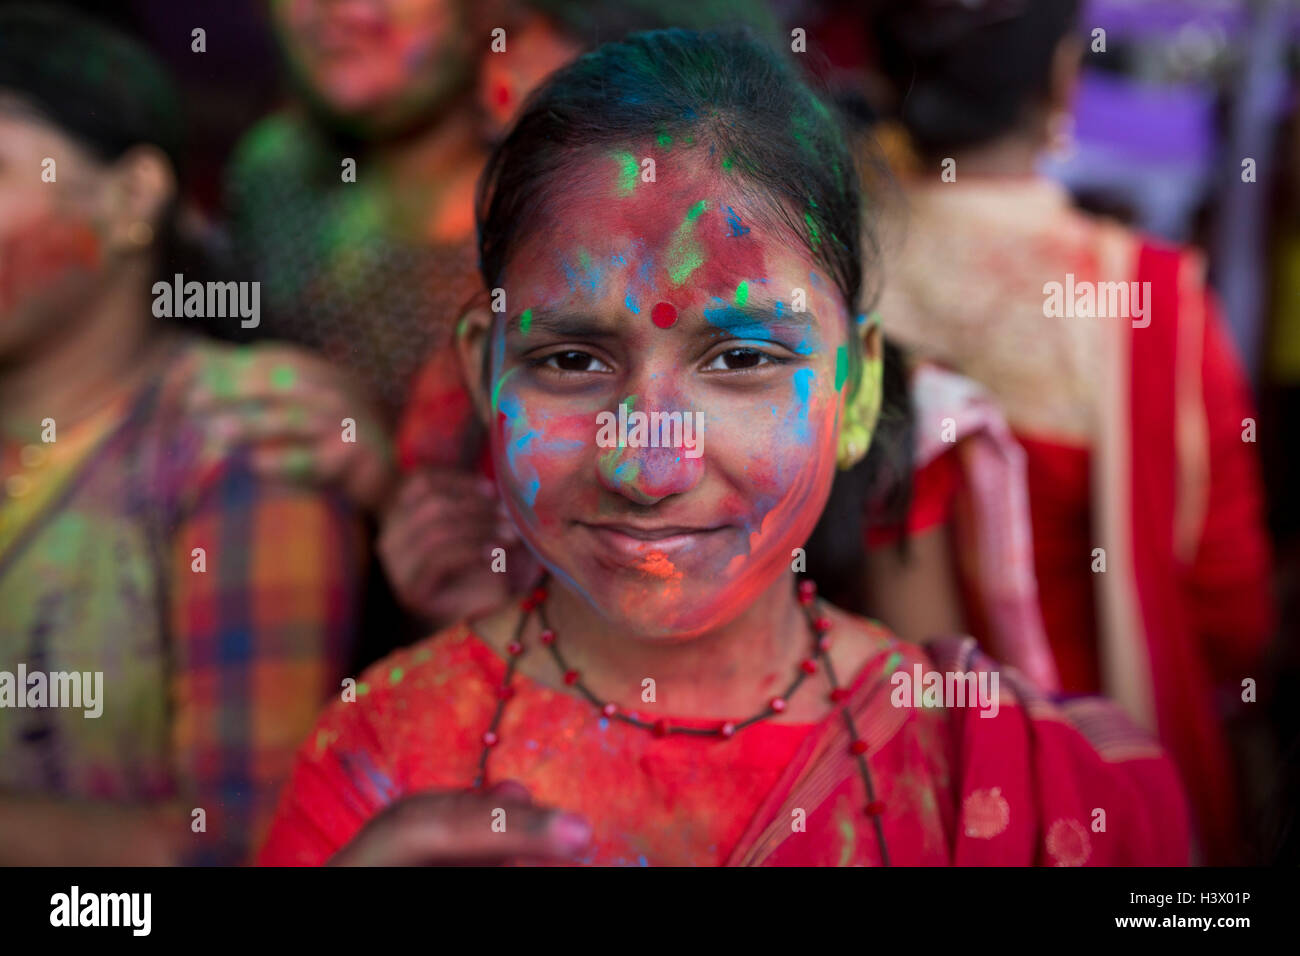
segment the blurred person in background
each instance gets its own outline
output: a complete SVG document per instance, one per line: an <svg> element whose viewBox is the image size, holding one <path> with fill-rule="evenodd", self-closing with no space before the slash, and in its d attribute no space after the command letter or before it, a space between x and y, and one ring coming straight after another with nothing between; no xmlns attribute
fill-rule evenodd
<svg viewBox="0 0 1300 956"><path fill-rule="evenodd" d="M604 37L650 26L747 22L771 38L777 25L764 5L746 0L598 5L552 0L474 4L445 0L276 0L269 12L294 77L295 103L258 124L236 152L228 179L234 253L265 283L268 316L254 334L310 346L342 370L379 404L383 422L399 427L394 450L377 441L355 445L352 472L386 477L350 483L358 505L377 518L377 548L396 599L416 620L401 621L382 594L368 606L376 641L359 655L364 662L428 629L491 605L535 576L536 566L501 509L486 450L451 344L454 317L463 313L477 287L472 214L474 184L490 145L504 134L520 104L544 77ZM283 413L257 426L264 441L302 435ZM322 470L310 455L295 460L298 480ZM505 574L491 558L496 547L506 553Z"/></svg>
<svg viewBox="0 0 1300 956"><path fill-rule="evenodd" d="M292 756L323 699L336 690L353 639L363 546L360 522L343 493L263 478L254 459L302 453L291 446L250 446L238 427L200 408L204 400L295 386L330 408L351 405L331 392L327 370L286 348L232 347L206 342L159 315L151 284L190 267L178 257L177 203L181 124L172 85L159 66L134 43L70 10L26 5L0 11L0 672L103 674L97 718L78 708L40 706L39 679L15 690L31 707L0 699L0 864L125 864L244 861L261 830Z"/></svg>
<svg viewBox="0 0 1300 956"><path fill-rule="evenodd" d="M1193 801L1202 858L1215 864L1237 861L1243 853L1232 763L1222 730L1221 699L1238 700L1244 678L1256 678L1272 625L1268 553L1257 464L1246 430L1253 420L1252 399L1205 282L1201 257L1194 250L1169 247L1072 208L1067 193L1035 170L1065 124L1082 47L1073 34L1077 0L924 0L881 3L875 20L876 46L912 149L912 169L903 172L907 219L901 241L888 259L880 309L885 329L916 357L971 378L983 391L956 390L918 419L919 462L909 526L918 560L908 561L892 546L873 549L866 580L880 617L906 635L968 629L1001 651L991 633L1000 617L1041 621L1056 678L1067 693L1106 692L1161 738L1174 755ZM959 438L991 396L1015 437L998 467L1024 470L1027 506L989 495L988 458L940 430L948 423ZM1053 318L1049 291L1091 287L1104 304L1108 283L1122 283L1131 308L1119 315L1068 311ZM981 544L992 532L1023 545L995 563ZM937 597L927 603L911 600L919 590Z"/></svg>

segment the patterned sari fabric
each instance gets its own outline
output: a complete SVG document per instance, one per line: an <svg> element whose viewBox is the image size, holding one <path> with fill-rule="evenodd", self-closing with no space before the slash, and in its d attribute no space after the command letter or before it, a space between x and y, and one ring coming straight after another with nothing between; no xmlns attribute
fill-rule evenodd
<svg viewBox="0 0 1300 956"><path fill-rule="evenodd" d="M243 449L222 444L180 411L179 390L165 373L68 436L73 451L24 495L0 503L0 670L103 672L102 716L87 719L77 708L0 709L0 791L73 799L124 802L181 801L185 809L204 808L207 831L193 834L191 859L202 863L244 860L320 702L336 684L351 643L362 549L361 525L343 501L323 492L270 484L252 475ZM175 342L168 368L225 348L187 338Z"/></svg>
<svg viewBox="0 0 1300 956"><path fill-rule="evenodd" d="M896 706L893 674L913 674L915 668L977 672L994 666L967 641L948 641L925 651L879 631L880 651L855 675L847 702L818 724L757 723L728 739L652 734L603 717L589 702L518 676L489 765L488 783L511 778L527 786L538 802L585 815L594 828L593 846L581 863L601 865L879 865L883 859L843 715L852 714L885 812L880 818L891 865L979 864L1032 865L1180 864L1187 862L1187 815L1176 774L1158 749L1103 700L1081 699L1057 707L1004 670L994 716L981 716L977 709ZM388 658L363 675L355 702L338 701L323 715L299 757L260 860L264 865L319 865L354 837L366 821L406 793L470 787L477 770L483 733L491 722L506 664L463 623ZM703 721L672 720L673 725L714 726Z"/></svg>
<svg viewBox="0 0 1300 956"><path fill-rule="evenodd" d="M1059 187L1033 179L957 183L912 188L909 235L892 264L881 308L887 331L919 355L978 381L995 396L1024 450L1038 599L1063 688L1109 694L1142 726L1157 732L1179 765L1194 805L1200 849L1210 863L1238 860L1241 846L1231 763L1214 704L1216 687L1255 677L1272 624L1268 549L1262 522L1262 493L1253 447L1244 437L1253 413L1249 391L1208 293L1198 255L1144 241L1121 227L1074 212ZM1000 574L976 549L959 543L981 541L980 525L1005 522L1007 512L987 507L971 474L969 452L960 448L950 453L961 463L962 481L946 485L952 504L917 503L927 514L950 514L972 623L990 618L979 602L991 589L977 582ZM1141 296L1146 314L1048 313L1048 282L1080 288L1114 282Z"/></svg>

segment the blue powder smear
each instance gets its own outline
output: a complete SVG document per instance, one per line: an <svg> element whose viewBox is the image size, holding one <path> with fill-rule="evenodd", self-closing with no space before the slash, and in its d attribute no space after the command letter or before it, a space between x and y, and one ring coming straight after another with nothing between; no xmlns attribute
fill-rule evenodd
<svg viewBox="0 0 1300 956"><path fill-rule="evenodd" d="M725 235L729 238L736 238L744 235L750 233L750 228L743 226L741 219L731 206L726 207L726 219L728 227L728 231Z"/></svg>
<svg viewBox="0 0 1300 956"><path fill-rule="evenodd" d="M810 441L809 418L811 384L814 376L813 370L805 368L797 370L792 377L798 406L799 423L797 433L800 442L806 444Z"/></svg>

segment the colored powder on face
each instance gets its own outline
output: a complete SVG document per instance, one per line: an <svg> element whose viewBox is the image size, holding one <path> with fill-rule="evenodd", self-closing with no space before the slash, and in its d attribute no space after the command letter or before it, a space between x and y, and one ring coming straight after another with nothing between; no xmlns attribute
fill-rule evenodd
<svg viewBox="0 0 1300 956"><path fill-rule="evenodd" d="M726 219L728 227L727 238L737 238L750 232L749 227L744 226L739 216L731 206L726 207Z"/></svg>
<svg viewBox="0 0 1300 956"><path fill-rule="evenodd" d="M728 156L723 158L721 165L724 171L730 171L733 166L733 161L732 157Z"/></svg>
<svg viewBox="0 0 1300 956"><path fill-rule="evenodd" d="M500 376L494 386L492 396L492 408L495 413L499 407L499 399L502 386L514 372L516 368L511 368Z"/></svg>
<svg viewBox="0 0 1300 956"><path fill-rule="evenodd" d="M735 305L742 308L747 304L749 296L748 282L743 280L738 285L735 292L734 299Z"/></svg>
<svg viewBox="0 0 1300 956"><path fill-rule="evenodd" d="M667 147L672 144L672 137L665 133L659 133L656 139L657 144L662 147Z"/></svg>
<svg viewBox="0 0 1300 956"><path fill-rule="evenodd" d="M681 285L690 275L697 268L703 263L703 259L698 248L692 243L688 248L675 244L668 254L671 264L669 274L670 279L673 285Z"/></svg>
<svg viewBox="0 0 1300 956"><path fill-rule="evenodd" d="M615 154L616 161L619 165L618 191L623 195L630 195L634 190L637 182L639 167L635 156L628 151Z"/></svg>
<svg viewBox="0 0 1300 956"><path fill-rule="evenodd" d="M652 308L652 320L655 326L662 329L667 329L673 326L677 320L677 309L671 304L667 302L659 302Z"/></svg>
<svg viewBox="0 0 1300 956"><path fill-rule="evenodd" d="M798 438L801 443L806 444L810 441L809 420L811 385L814 377L813 369L804 368L795 372L793 376L793 383L795 390L799 421L798 432Z"/></svg>
<svg viewBox="0 0 1300 956"><path fill-rule="evenodd" d="M694 223L707 208L707 201L701 200L690 208L685 219L676 232L666 255L666 264L672 285L681 285L703 262L703 255L694 237Z"/></svg>
<svg viewBox="0 0 1300 956"><path fill-rule="evenodd" d="M398 684L404 679L404 670L400 667L393 667L389 675L390 684Z"/></svg>
<svg viewBox="0 0 1300 956"><path fill-rule="evenodd" d="M632 293L629 291L625 298L625 306L634 314L639 314L640 309L638 304Z"/></svg>
<svg viewBox="0 0 1300 956"><path fill-rule="evenodd" d="M749 338L772 341L773 337L771 329L763 322L756 319L738 308L724 304L718 307L704 310L702 314L711 325L728 332L736 338ZM715 301L723 302L715 297Z"/></svg>
<svg viewBox="0 0 1300 956"><path fill-rule="evenodd" d="M650 576L667 581L682 579L682 574L662 552L652 551L636 565L637 569Z"/></svg>
<svg viewBox="0 0 1300 956"><path fill-rule="evenodd" d="M838 391L842 389L848 377L848 371L849 367L847 346L842 345L837 348L836 357L835 390Z"/></svg>
<svg viewBox="0 0 1300 956"><path fill-rule="evenodd" d="M532 317L532 308L524 310L520 317L520 326L521 334L526 335L530 332Z"/></svg>
<svg viewBox="0 0 1300 956"><path fill-rule="evenodd" d="M608 482L616 484L635 480L639 474L639 463L635 461L620 461L621 449L612 448L598 456L597 462L600 472Z"/></svg>

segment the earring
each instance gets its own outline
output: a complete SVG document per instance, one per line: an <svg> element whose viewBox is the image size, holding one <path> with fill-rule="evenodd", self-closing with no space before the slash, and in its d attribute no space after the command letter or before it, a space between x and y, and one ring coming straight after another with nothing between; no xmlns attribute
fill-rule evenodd
<svg viewBox="0 0 1300 956"><path fill-rule="evenodd" d="M152 244L154 237L154 228L148 223L141 220L132 223L127 230L127 238L132 244L143 248Z"/></svg>

